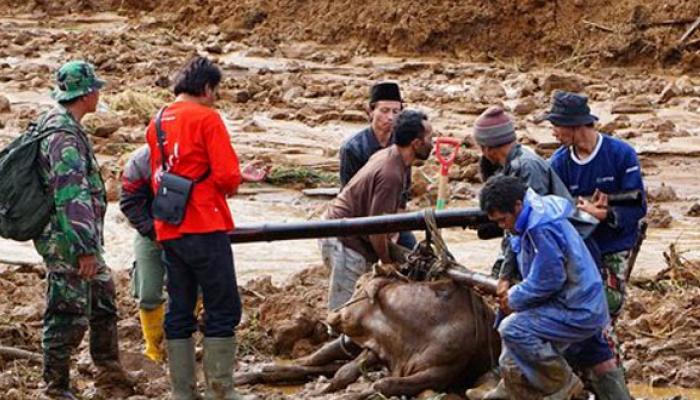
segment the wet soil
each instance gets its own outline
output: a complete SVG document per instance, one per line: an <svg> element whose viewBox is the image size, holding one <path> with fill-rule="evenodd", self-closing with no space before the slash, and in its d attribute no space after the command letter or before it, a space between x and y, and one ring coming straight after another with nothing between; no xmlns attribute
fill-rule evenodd
<svg viewBox="0 0 700 400"><path fill-rule="evenodd" d="M243 160L263 160L274 168L296 171L285 176L299 177L281 185L246 185L230 205L237 223L315 219L321 215L329 199L304 197L300 188L335 185L332 179L307 180L311 170L317 177L337 174L337 149L344 138L367 125L362 109L370 83L385 78L399 81L409 106L426 110L440 135L455 136L468 142L474 118L490 104L501 104L516 114L519 138L544 154L551 152L553 139L549 127L532 120L546 108L550 93L555 87L586 91L606 131L630 141L639 152L652 206L664 209L664 223L650 229L636 265L630 299L623 319L626 363L632 381L655 386L698 387L697 342L697 288L692 279L698 272L696 263L677 276L666 271L667 266L700 259L700 231L690 210L700 199L696 172L700 166L700 75L683 63L672 69L653 69L683 24L643 29L662 38L649 51L636 55L643 67L627 68L593 68L569 59L593 50L551 50L545 45L563 38L553 31L544 36L536 64L517 58L518 47L509 55L495 43L477 63L458 56L471 46L448 38L456 23L436 27L423 42L402 31L390 32L383 25L376 28L391 48L376 48L357 37L359 26L351 24L330 34L339 10L324 3L290 9L290 19L328 7L326 24L309 23L308 32L298 33L272 10L240 38L219 26L204 24L201 10L160 17L132 12L137 2L121 2L130 12L69 14L59 10L45 10L49 3L32 3L34 14L0 17L0 147L9 142L42 110L50 106L51 72L71 57L90 59L109 82L102 97L109 108L88 123L112 200L116 199L118 174L130 151L143 144L144 125L160 104L172 98L167 89L175 68L196 52L218 59L225 76L219 108L231 132L232 143ZM325 340L324 331L326 275L314 240L234 245L237 275L246 309L239 333L241 352L239 370L256 367L259 362L305 355ZM39 352L43 289L40 262L30 243L0 242L0 293L9 300L0 304L0 344ZM168 386L163 368L144 360L135 303L128 293L128 272L133 259L131 244L134 232L111 202L106 221L106 256L119 286L120 332L125 363L131 369L145 372L138 391L147 398L166 398ZM452 253L467 266L487 272L498 251L498 241L478 241L473 231L443 230ZM451 172L452 206L474 206L480 183L475 165L476 149L465 148ZM40 384L40 369L29 362L2 360L0 387L11 398L31 398ZM432 159L419 168L411 209L434 205L437 165ZM296 389L245 388L263 398L304 398L321 383L317 381ZM84 342L76 359L76 384L81 393L90 395L92 374ZM654 17L687 19L699 13L690 2L676 1ZM104 2L70 2L69 10L105 11L111 8ZM223 7L214 19L234 17L244 3ZM284 33L298 40L315 37L317 41L266 40L266 32ZM614 6L622 15L641 3L641 19L647 3L627 1ZM563 27L567 19L589 10L585 4L580 11L557 11ZM450 54L408 54L404 52L427 47L441 49ZM674 388L659 395L639 389L640 396L663 398L682 393ZM524 10L541 7L545 14L553 12L547 2L528 2ZM592 38L610 35L580 21ZM142 7L164 9L175 2L144 2ZM602 12L588 15L590 20L601 24L610 20ZM334 36L356 42L332 46ZM686 261L669 256L671 243ZM486 13L488 25L503 17ZM168 17L179 21L174 30L166 23ZM196 35L180 31L197 26ZM554 58L565 62L539 64ZM626 21L613 29L626 29ZM700 398L690 391L686 398ZM682 55L695 54L692 47Z"/></svg>

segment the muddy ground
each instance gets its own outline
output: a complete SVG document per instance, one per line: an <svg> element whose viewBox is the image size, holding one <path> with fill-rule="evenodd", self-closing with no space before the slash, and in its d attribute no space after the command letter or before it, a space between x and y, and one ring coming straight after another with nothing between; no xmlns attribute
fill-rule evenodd
<svg viewBox="0 0 700 400"><path fill-rule="evenodd" d="M230 204L238 223L318 218L328 199L303 196L301 188L337 186L337 149L343 139L367 124L362 108L369 84L381 79L399 80L409 106L426 109L439 134L459 137L470 145L470 127L476 116L490 104L501 104L516 115L519 138L545 155L553 150L549 126L532 122L545 109L551 92L558 88L587 92L605 131L630 141L638 150L649 191L651 228L637 264L622 327L626 367L640 397L663 398L682 393L680 388L700 388L697 329L700 322L698 280L700 249L700 194L696 172L700 166L700 77L696 64L698 31L681 46L673 46L700 11L696 1L674 1L650 12L651 1L626 1L592 12L598 2L572 2L574 6L531 1L514 8L522 17L509 27L498 25L512 14L494 14L493 5L470 9L466 1L442 24L421 23L430 15L450 9L447 2L435 2L437 8L417 11L412 1L399 2L393 18L430 28L402 31L381 13L348 7L344 2L286 3L286 18L276 2L203 3L189 11L174 2L39 2L16 4L0 0L0 50L0 147L9 142L42 110L50 106L51 73L65 60L82 57L93 62L109 82L102 97L110 110L86 118L112 200L118 196L117 176L130 151L142 145L144 125L162 103L171 99L168 89L174 70L193 54L207 54L218 61L225 74L220 109L230 129L233 144L242 160L263 160L274 168L268 183L246 186ZM264 361L306 354L327 339L323 325L326 279L314 241L235 246L237 274L245 302L245 318L239 330L242 372ZM0 324L0 345L39 352L44 274L31 245L0 241ZM128 289L132 231L113 202L107 215L106 246L108 263L116 270L120 307L120 335L126 366L144 372L139 389L141 398L166 398L167 384L164 369L143 359L136 307ZM3 359L0 369L0 390L9 399L32 398L41 382L39 365ZM472 206L480 184L474 147L466 147L451 171L452 206ZM479 242L473 232L448 230L444 233L453 253L470 267L487 270L498 250L496 242ZM438 171L434 160L416 169L413 209L432 205L436 193L427 187ZM301 388L242 388L263 398L309 398L318 381ZM76 358L76 386L85 397L91 395L89 358L84 344ZM651 386L671 388L660 394L648 391ZM241 13L243 7L255 3L257 12ZM699 393L685 392L686 398L700 398ZM351 9L361 16L348 22ZM556 14L555 23L539 23Z"/></svg>

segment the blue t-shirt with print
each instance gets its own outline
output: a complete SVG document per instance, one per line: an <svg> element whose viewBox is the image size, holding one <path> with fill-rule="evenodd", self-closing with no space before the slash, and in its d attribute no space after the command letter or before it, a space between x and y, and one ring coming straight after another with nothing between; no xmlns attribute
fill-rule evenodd
<svg viewBox="0 0 700 400"><path fill-rule="evenodd" d="M613 215L597 227L593 236L603 254L629 250L634 246L638 233L638 221L646 215L647 206L640 166L635 149L622 140L605 135L599 134L595 149L587 159L581 160L573 153L571 147L561 147L550 157L550 162L553 168L567 187L573 197L587 197L593 195L596 189L608 194L634 190L640 190L643 195L643 206L616 206L611 208Z"/></svg>

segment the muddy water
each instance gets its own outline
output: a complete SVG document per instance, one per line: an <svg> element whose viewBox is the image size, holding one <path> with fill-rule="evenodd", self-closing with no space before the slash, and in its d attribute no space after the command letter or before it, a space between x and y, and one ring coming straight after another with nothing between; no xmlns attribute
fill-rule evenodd
<svg viewBox="0 0 700 400"><path fill-rule="evenodd" d="M236 244L234 250L237 276L240 283L244 283L250 279L264 275L271 275L276 284L282 283L288 276L312 265L320 263L320 256L314 240L268 243ZM228 201L237 224L261 223L270 221L287 222L306 220L306 211L298 205L298 200L303 196L299 193L290 191L279 191L235 198ZM121 214L116 203L111 203L108 208L105 226L105 259L110 267L117 270L129 268L133 261L133 250L132 243L135 233ZM30 242L20 243L7 240L0 240L0 260L11 262L41 263L41 259Z"/></svg>
<svg viewBox="0 0 700 400"><path fill-rule="evenodd" d="M634 397L645 399L664 399L677 398L674 396L683 396L683 398L691 400L700 400L700 389L667 388L655 388L650 386L638 384L631 384L630 389Z"/></svg>

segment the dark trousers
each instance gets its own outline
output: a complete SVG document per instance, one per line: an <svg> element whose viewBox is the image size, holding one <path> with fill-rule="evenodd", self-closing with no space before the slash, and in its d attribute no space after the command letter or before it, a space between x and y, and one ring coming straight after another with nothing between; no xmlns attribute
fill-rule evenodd
<svg viewBox="0 0 700 400"><path fill-rule="evenodd" d="M414 250L413 249L417 243L417 241L415 235L410 231L402 231L404 232L400 232L399 237L397 243L398 244L410 250Z"/></svg>
<svg viewBox="0 0 700 400"><path fill-rule="evenodd" d="M186 235L180 238L162 242L164 253L164 262L168 276L167 287L169 298L168 308L165 318L165 333L167 340L190 338L197 328L194 312L197 296L197 286L201 287L206 318L204 333L206 337L232 337L241 317L241 304L236 282L232 249L228 236L222 232Z"/></svg>

